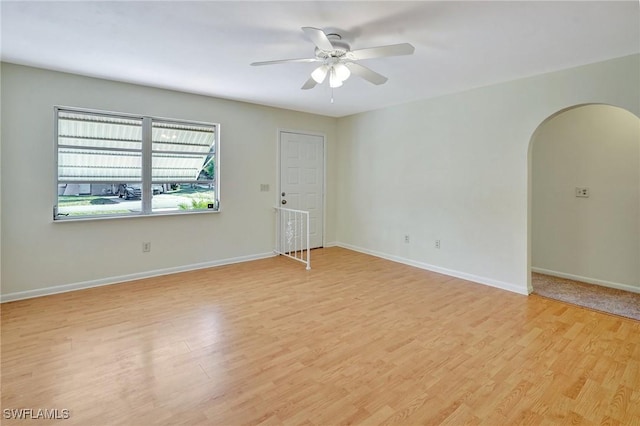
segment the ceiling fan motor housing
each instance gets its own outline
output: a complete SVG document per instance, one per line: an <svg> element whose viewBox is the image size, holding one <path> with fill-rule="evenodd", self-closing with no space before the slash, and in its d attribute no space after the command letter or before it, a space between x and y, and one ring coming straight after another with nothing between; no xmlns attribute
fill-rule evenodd
<svg viewBox="0 0 640 426"><path fill-rule="evenodd" d="M317 47L315 49L315 54L317 58L325 60L331 58L341 58L345 56L350 50L350 45L347 43L341 40L341 36L337 34L327 34L327 37L333 46L333 50L323 50Z"/></svg>

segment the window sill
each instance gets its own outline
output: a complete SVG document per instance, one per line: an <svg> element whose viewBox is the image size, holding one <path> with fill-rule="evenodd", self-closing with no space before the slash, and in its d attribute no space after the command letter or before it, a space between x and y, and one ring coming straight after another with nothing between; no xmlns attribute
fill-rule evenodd
<svg viewBox="0 0 640 426"><path fill-rule="evenodd" d="M103 216L77 217L68 217L64 216L51 220L54 223L80 222L124 219L139 218L146 218L170 216L186 216L206 214L213 214L220 213L221 209L216 210L188 211L178 212L180 211L162 212L147 214L135 214L111 216L107 215Z"/></svg>

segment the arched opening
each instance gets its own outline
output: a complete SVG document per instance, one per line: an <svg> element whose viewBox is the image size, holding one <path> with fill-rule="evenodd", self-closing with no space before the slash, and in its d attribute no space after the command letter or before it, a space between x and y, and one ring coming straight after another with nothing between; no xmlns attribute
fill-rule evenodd
<svg viewBox="0 0 640 426"><path fill-rule="evenodd" d="M561 110L544 120L535 131L529 145L529 172L528 241L529 291L536 291L536 280L542 289L540 275L597 285L636 293L640 293L640 119L632 113L619 107L600 104L586 104ZM546 285L552 284L553 279L548 279Z"/></svg>

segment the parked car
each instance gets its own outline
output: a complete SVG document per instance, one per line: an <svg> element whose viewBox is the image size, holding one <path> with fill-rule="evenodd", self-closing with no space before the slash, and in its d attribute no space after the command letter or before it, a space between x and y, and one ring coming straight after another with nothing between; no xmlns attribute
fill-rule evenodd
<svg viewBox="0 0 640 426"><path fill-rule="evenodd" d="M142 190L140 184L120 184L118 188L118 194L119 198L124 198L125 200L134 199L140 199L142 194Z"/></svg>
<svg viewBox="0 0 640 426"><path fill-rule="evenodd" d="M140 199L142 194L142 189L140 184L120 184L118 188L118 196L127 200L132 199ZM164 187L161 185L152 185L152 189L153 195L164 193Z"/></svg>

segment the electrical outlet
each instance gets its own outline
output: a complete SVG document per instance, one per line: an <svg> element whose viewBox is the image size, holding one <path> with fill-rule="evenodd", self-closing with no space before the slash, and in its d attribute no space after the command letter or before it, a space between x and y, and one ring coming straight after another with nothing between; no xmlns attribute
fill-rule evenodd
<svg viewBox="0 0 640 426"><path fill-rule="evenodd" d="M404 237L404 242L408 244L409 242L410 244L410 235L406 234Z"/></svg>
<svg viewBox="0 0 640 426"><path fill-rule="evenodd" d="M587 187L576 187L575 190L575 196L578 197L588 198L589 196L589 188Z"/></svg>
<svg viewBox="0 0 640 426"><path fill-rule="evenodd" d="M142 251L146 253L151 251L151 243L149 242L143 242L142 247Z"/></svg>
<svg viewBox="0 0 640 426"><path fill-rule="evenodd" d="M438 238L436 241L435 239L435 247L436 249L440 249L441 247L441 242Z"/></svg>

